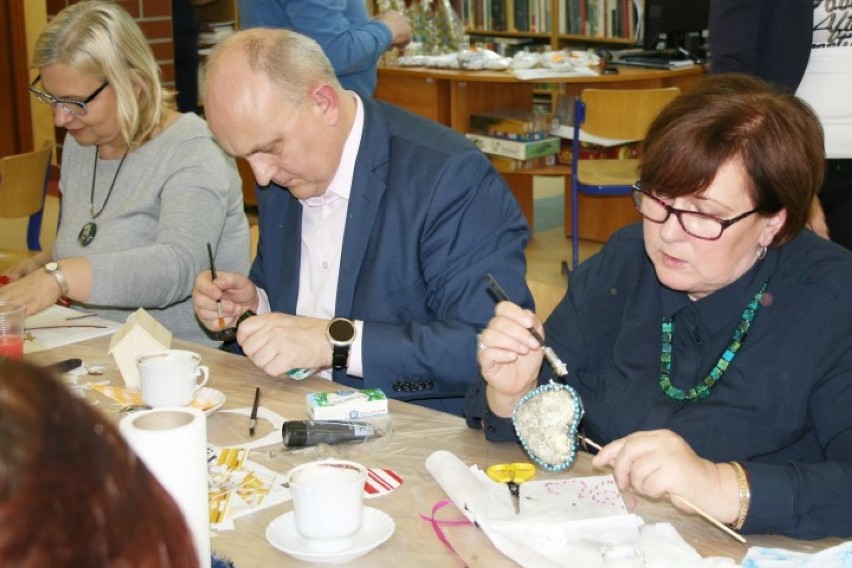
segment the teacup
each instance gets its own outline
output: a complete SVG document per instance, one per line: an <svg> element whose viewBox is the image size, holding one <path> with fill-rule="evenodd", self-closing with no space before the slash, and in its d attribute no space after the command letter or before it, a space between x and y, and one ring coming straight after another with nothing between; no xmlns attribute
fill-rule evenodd
<svg viewBox="0 0 852 568"><path fill-rule="evenodd" d="M136 362L140 378L142 401L150 407L185 406L193 401L198 390L206 384L209 378L209 369L205 366L201 366L201 357L196 353L184 350L170 349L146 353L137 357Z"/></svg>
<svg viewBox="0 0 852 568"><path fill-rule="evenodd" d="M367 470L363 465L350 461L329 459L311 462L293 468L289 473L289 488L292 497L296 531L308 541L308 547L316 552L333 553L344 551L353 545L353 536L362 526L364 517L363 498Z"/></svg>

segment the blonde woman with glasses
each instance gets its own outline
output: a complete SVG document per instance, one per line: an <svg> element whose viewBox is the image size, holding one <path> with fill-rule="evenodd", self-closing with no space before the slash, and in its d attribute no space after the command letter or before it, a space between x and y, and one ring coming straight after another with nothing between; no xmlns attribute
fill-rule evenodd
<svg viewBox="0 0 852 568"><path fill-rule="evenodd" d="M174 109L173 94L163 88L155 58L139 27L125 10L112 2L86 1L69 6L53 18L37 40L32 65L40 72L29 88L35 99L52 107L55 125L65 129L60 178L62 201L59 231L54 246L12 268L8 274L13 282L0 289L0 298L25 303L28 314L37 313L65 296L73 305L121 322L138 307L144 307L178 338L212 343L195 318L190 295L196 274L209 267L207 243L212 243L217 268L246 273L249 265L249 232L242 201L241 182L233 160L215 144L203 119L194 114L180 114Z"/></svg>

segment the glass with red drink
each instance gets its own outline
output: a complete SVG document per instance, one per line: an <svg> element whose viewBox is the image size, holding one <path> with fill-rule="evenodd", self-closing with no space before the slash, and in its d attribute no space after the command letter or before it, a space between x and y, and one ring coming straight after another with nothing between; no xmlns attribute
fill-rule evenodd
<svg viewBox="0 0 852 568"><path fill-rule="evenodd" d="M0 301L0 357L6 357L14 359L22 358L24 345L24 333L25 307L21 304L14 302Z"/></svg>

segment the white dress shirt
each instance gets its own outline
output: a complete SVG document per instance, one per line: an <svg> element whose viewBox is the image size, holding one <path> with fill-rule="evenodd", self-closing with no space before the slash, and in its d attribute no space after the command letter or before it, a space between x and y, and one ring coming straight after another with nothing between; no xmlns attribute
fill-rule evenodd
<svg viewBox="0 0 852 568"><path fill-rule="evenodd" d="M346 91L355 99L357 109L353 126L346 140L338 169L324 194L300 201L303 207L302 218L300 277L296 315L330 320L334 318L342 248L355 163L359 151L364 121L364 112L361 100L354 92ZM350 350L348 374L363 377L362 354L363 321L355 320L356 336ZM265 291L259 289L260 297L258 313L269 313L271 309ZM325 378L331 379L330 369L326 369L319 374Z"/></svg>

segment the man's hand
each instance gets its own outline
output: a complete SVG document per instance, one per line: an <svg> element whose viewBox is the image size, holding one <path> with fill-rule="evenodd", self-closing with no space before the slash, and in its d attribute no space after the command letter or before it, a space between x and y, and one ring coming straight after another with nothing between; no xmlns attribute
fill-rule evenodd
<svg viewBox="0 0 852 568"><path fill-rule="evenodd" d="M326 335L326 330L329 322L326 320L276 313L251 317L243 321L238 328L237 340L246 355L260 368L272 376L281 376L293 368L306 368L311 369L329 367L332 362L332 349Z"/></svg>
<svg viewBox="0 0 852 568"><path fill-rule="evenodd" d="M212 280L210 271L204 271L197 276L192 295L194 308L198 318L207 329L213 331L220 331L219 318L220 307L224 318L224 327L232 326L238 317L247 310L257 311L258 299L257 288L246 275L238 273L217 271L216 281Z"/></svg>
<svg viewBox="0 0 852 568"><path fill-rule="evenodd" d="M409 23L403 14L395 10L390 10L377 17L377 20L385 24L390 30L393 36L392 42L391 46L401 48L408 44L411 40L412 36L412 31Z"/></svg>

